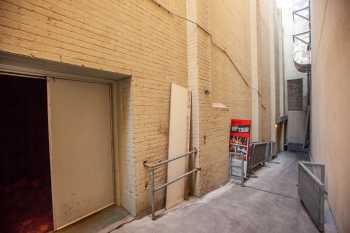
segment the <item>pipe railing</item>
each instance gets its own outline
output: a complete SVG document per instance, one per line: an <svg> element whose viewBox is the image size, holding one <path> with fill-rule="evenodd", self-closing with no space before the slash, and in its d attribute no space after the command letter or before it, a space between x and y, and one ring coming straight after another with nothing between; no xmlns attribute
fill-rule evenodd
<svg viewBox="0 0 350 233"><path fill-rule="evenodd" d="M149 180L150 185L149 186L148 191L149 189L149 193L151 208L152 216L152 220L156 220L155 207L155 193L180 180L190 175L195 173L201 169L195 167L196 156L198 152L198 151L195 147L193 150L180 155L178 155L173 158L165 160L163 160L155 162L148 162L147 160L143 162L144 167L148 170ZM187 172L163 184L156 186L155 181L155 170L161 167L162 166L167 165L172 162L182 158L188 157L192 155L192 165L194 168Z"/></svg>

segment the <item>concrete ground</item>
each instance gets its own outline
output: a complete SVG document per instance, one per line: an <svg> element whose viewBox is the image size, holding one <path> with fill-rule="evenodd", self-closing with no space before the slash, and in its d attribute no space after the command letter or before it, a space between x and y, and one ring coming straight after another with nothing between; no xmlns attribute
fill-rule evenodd
<svg viewBox="0 0 350 233"><path fill-rule="evenodd" d="M121 223L130 219L130 217L126 210L115 206L111 206L107 208L78 222L55 232L56 233L107 233L114 229L121 224Z"/></svg>
<svg viewBox="0 0 350 233"><path fill-rule="evenodd" d="M208 194L201 198L183 203L178 208L171 210L165 215L153 222L149 216L134 221L112 232L115 233L185 233L255 233L317 233L318 231L311 221L301 204L298 198L297 189L297 161L302 157L293 153L285 152L278 156L272 163L267 163L266 166L256 171L256 178L250 178L243 187L230 183ZM328 212L328 218L326 215L326 232L336 232L331 220L331 216Z"/></svg>

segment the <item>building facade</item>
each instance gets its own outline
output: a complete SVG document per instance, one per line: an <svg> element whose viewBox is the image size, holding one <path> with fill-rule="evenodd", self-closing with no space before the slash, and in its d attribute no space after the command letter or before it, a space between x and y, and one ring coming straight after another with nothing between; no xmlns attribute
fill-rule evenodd
<svg viewBox="0 0 350 233"><path fill-rule="evenodd" d="M202 169L197 175L195 194L200 195L215 189L229 180L228 153L229 123L232 118L253 119L253 140L276 140L275 122L281 111L275 107L280 97L276 97L282 68L280 63L275 61L275 53L282 54L276 38L277 33L272 25L277 24L274 1L156 0L135 1L126 0L114 1L110 0L78 2L72 1L0 1L0 48L1 52L0 71L9 76L40 78L47 81L49 105L48 111L50 129L50 118L55 123L60 116L60 105L56 104L57 99L70 103L69 89L74 94L81 91L81 95L72 97L81 102L85 95L93 95L86 83L107 84L104 96L110 96L110 117L94 123L110 121L109 148L112 155L110 170L113 178L110 182L111 203L121 206L133 215L141 214L149 208L148 195L148 176L143 164L145 160L150 162L167 159L168 150L170 87L172 82L187 88L192 92L191 145L199 149L197 165ZM51 168L55 166L55 159L60 153L57 133L51 127L49 140L51 144L50 150ZM69 169L83 166L68 156L55 169L66 169L59 174L69 174ZM80 212L83 204L92 200L79 198L68 206L69 213ZM57 228L73 222L81 217L73 214L65 218ZM82 137L84 130L72 131L72 144ZM156 182L165 182L167 171L161 170L156 175ZM158 207L164 206L165 192L157 194ZM80 176L83 184L94 189L87 176ZM63 177L51 173L54 179L53 186ZM90 166L98 171L105 168L96 166L91 161ZM59 90L60 80L68 80ZM90 212L103 208L101 203L99 208L93 206ZM87 135L87 140L97 140L98 135L91 138ZM80 81L75 90L73 81ZM96 103L96 110L102 105ZM78 101L76 106L84 106Z"/></svg>
<svg viewBox="0 0 350 233"><path fill-rule="evenodd" d="M347 139L349 132L349 125L347 122L350 113L348 105L349 93L347 88L350 83L348 75L349 66L350 42L349 44L350 29L349 25L350 19L348 12L349 12L350 5L348 1L340 0L334 1L311 1L312 45L312 85L311 102L312 106L311 117L311 144L312 160L319 162L324 163L326 168L326 189L328 193L328 201L333 214L334 214L338 232L343 233L350 231L350 204L348 175L347 172L350 166L350 161L348 155L350 149Z"/></svg>

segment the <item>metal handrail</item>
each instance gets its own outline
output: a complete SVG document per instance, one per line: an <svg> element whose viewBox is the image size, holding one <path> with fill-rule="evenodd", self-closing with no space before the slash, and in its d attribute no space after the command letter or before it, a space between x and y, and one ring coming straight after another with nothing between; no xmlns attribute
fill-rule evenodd
<svg viewBox="0 0 350 233"><path fill-rule="evenodd" d="M157 187L155 187L154 191L158 191L165 188L167 186L173 183L174 183L179 180L199 170L199 168L195 168L190 171L176 178L171 180L168 182Z"/></svg>
<svg viewBox="0 0 350 233"><path fill-rule="evenodd" d="M152 220L156 220L155 209L155 193L160 190L164 189L169 185L174 183L194 173L200 170L200 168L195 168L165 183L158 186L155 186L155 175L154 173L156 169L163 165L166 165L176 160L189 156L194 155L194 162L195 160L195 155L196 155L198 151L195 147L193 150L180 155L178 155L173 158L156 162L150 162L152 163L147 162L147 160L143 162L144 167L148 170L150 183L149 193L151 206L152 216Z"/></svg>
<svg viewBox="0 0 350 233"><path fill-rule="evenodd" d="M319 166L323 167L325 165L323 163L319 163L306 161L300 161L300 163L305 164L307 164L313 166Z"/></svg>
<svg viewBox="0 0 350 233"><path fill-rule="evenodd" d="M149 163L146 159L143 163L145 167L150 168L156 168L160 166L168 163L181 158L185 157L194 153L197 153L197 149L195 147L193 150L180 155L178 155L171 159L158 161L157 162L153 162Z"/></svg>
<svg viewBox="0 0 350 233"><path fill-rule="evenodd" d="M322 187L324 188L325 186L324 181L320 180L325 178L322 177L321 179L314 175L311 170L307 167L306 168L305 164L309 164L315 166L320 166L323 170L323 166L325 165L318 163L319 164L315 163L303 161L300 161L299 164L310 177ZM322 169L322 176L324 176L324 172Z"/></svg>

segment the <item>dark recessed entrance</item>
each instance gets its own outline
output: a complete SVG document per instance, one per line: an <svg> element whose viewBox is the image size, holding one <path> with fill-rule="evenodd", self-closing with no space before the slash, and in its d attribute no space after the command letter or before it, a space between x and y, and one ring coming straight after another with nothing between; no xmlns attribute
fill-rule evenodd
<svg viewBox="0 0 350 233"><path fill-rule="evenodd" d="M46 80L0 75L0 184L0 233L43 233L53 230L51 188L48 128L47 105L47 97Z"/></svg>

